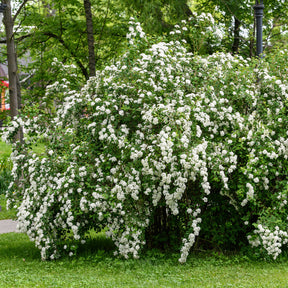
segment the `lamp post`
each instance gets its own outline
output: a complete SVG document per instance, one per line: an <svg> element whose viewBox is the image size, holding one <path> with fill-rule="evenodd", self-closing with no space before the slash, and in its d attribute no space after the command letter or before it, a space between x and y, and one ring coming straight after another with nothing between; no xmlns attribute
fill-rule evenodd
<svg viewBox="0 0 288 288"><path fill-rule="evenodd" d="M3 14L5 9L7 6L6 4L0 3L0 26L1 26Z"/></svg>
<svg viewBox="0 0 288 288"><path fill-rule="evenodd" d="M0 13L3 13L5 9L7 6L6 4L0 3Z"/></svg>
<svg viewBox="0 0 288 288"><path fill-rule="evenodd" d="M263 52L262 36L263 24L262 20L263 18L263 13L264 7L263 0L257 1L259 0L256 0L256 2L254 6L253 7L255 12L256 24L256 55L261 57L261 55Z"/></svg>

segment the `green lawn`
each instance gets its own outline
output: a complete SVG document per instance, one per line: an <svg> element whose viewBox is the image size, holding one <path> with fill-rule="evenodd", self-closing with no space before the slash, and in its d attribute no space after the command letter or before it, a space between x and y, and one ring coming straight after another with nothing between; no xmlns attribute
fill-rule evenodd
<svg viewBox="0 0 288 288"><path fill-rule="evenodd" d="M238 287L288 287L288 261L283 259L276 262L254 261L238 256L231 257L221 256L203 256L203 254L191 256L186 264L182 265L177 262L177 255L168 257L160 252L144 256L138 260L124 260L113 257L110 252L104 250L103 241L95 240L82 249L79 255L71 258L64 258L56 261L44 262L40 260L39 252L29 240L26 235L13 233L0 235L0 279L1 287L62 287L135 287L166 287ZM100 251L96 249L100 246Z"/></svg>
<svg viewBox="0 0 288 288"><path fill-rule="evenodd" d="M0 140L0 160L4 158L9 158L12 150L11 149L11 145L9 145L5 143ZM36 145L32 145L32 149L36 154L40 155L41 153L45 152L45 144L43 143L39 143Z"/></svg>

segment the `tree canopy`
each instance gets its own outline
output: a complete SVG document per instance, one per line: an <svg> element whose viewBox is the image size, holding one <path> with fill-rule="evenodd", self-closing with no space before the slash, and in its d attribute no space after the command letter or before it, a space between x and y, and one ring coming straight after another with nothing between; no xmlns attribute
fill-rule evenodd
<svg viewBox="0 0 288 288"><path fill-rule="evenodd" d="M216 51L224 51L248 57L255 56L255 27L253 6L256 2L252 0L239 1L233 0L226 1L220 0L189 0L156 0L150 1L132 0L62 0L45 0L27 1L14 1L18 10L14 10L14 36L16 43L16 51L18 59L28 58L24 65L18 65L22 76L22 85L24 89L24 98L32 98L28 101L40 103L47 86L63 78L63 70L59 71L53 63L55 58L64 65L76 65L77 83L81 86L90 76L95 74L95 70L100 69L124 53L126 48L125 39L130 17L135 17L150 38L168 37L174 25L190 18L195 19L204 12L212 14L214 23L209 23L219 28L210 31L214 33L221 33L221 42L216 44L204 35L210 27L206 22L205 30L195 38L195 34L191 33L185 36L191 51L198 54L210 54ZM264 15L264 44L265 51L287 47L287 40L288 22L286 14L288 7L287 1L278 1L266 0ZM5 63L6 53L2 53L0 61ZM2 40L6 36L2 34Z"/></svg>

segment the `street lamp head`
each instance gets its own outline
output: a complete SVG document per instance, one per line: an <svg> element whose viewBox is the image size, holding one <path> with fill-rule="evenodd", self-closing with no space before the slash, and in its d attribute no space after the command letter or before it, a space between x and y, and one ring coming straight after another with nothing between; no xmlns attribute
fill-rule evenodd
<svg viewBox="0 0 288 288"><path fill-rule="evenodd" d="M0 3L0 13L3 13L4 11L7 6L7 4Z"/></svg>
<svg viewBox="0 0 288 288"><path fill-rule="evenodd" d="M7 6L6 4L0 3L0 26L1 28L3 13L4 15L4 11Z"/></svg>

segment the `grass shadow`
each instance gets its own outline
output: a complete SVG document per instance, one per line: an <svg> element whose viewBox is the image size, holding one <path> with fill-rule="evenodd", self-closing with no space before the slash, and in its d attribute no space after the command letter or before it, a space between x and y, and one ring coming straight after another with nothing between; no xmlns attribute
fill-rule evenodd
<svg viewBox="0 0 288 288"><path fill-rule="evenodd" d="M17 259L15 258L33 260L40 259L40 253L39 249L36 248L34 243L30 241L27 235L22 233L7 233L5 234L1 234L0 237L0 259L8 258L11 259Z"/></svg>
<svg viewBox="0 0 288 288"><path fill-rule="evenodd" d="M31 242L26 234L20 233L7 233L0 235L0 260L9 258L10 259L24 259L27 261L41 260L40 250L35 246L34 242ZM63 242L63 246L65 244L74 245L78 247L76 255L72 258L67 255L63 255L63 259L67 258L76 260L77 258L86 259L98 258L103 258L113 256L113 252L115 249L115 245L111 239L107 239L104 232L97 233L93 231L90 231L85 244L80 244L79 241L68 240Z"/></svg>
<svg viewBox="0 0 288 288"><path fill-rule="evenodd" d="M104 232L100 232L96 233L96 232L92 230L88 232L86 243L80 246L79 253L86 254L91 254L96 253L99 251L111 252L115 250L116 246L110 238L107 238Z"/></svg>

